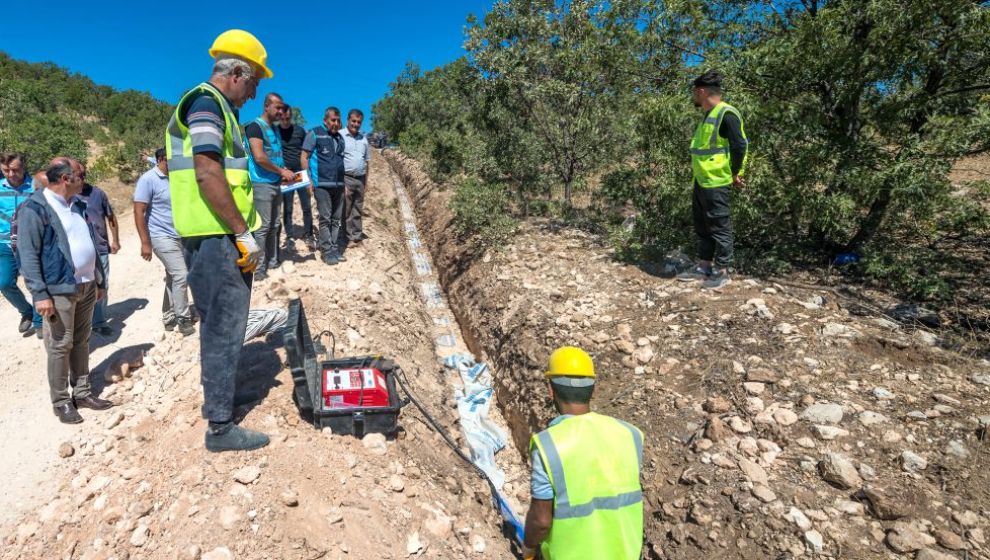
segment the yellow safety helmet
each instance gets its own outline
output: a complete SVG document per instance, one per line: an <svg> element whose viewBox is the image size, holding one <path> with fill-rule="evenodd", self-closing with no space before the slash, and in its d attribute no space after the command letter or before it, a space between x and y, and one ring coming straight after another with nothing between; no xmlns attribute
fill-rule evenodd
<svg viewBox="0 0 990 560"><path fill-rule="evenodd" d="M571 346L565 346L557 349L550 355L548 369L544 374L551 382L578 387L590 386L594 383L596 375L593 362L589 354L579 348ZM584 378L582 379L565 379L567 378Z"/></svg>
<svg viewBox="0 0 990 560"><path fill-rule="evenodd" d="M273 73L267 66L267 51L260 41L252 34L246 31L238 29L231 29L220 34L215 40L209 51L210 56L215 58L222 53L233 55L248 61L261 68L267 78L273 78Z"/></svg>

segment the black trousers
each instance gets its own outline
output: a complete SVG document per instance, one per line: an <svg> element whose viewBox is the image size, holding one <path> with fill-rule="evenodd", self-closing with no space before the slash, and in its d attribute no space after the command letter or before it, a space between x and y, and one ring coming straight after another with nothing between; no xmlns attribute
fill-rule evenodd
<svg viewBox="0 0 990 560"><path fill-rule="evenodd" d="M331 188L325 187L316 187L313 192L317 203L319 232L319 245L321 253L326 256L340 254L340 234L344 204L344 187Z"/></svg>
<svg viewBox="0 0 990 560"><path fill-rule="evenodd" d="M698 251L700 260L713 261L715 266L719 268L727 268L732 264L733 254L733 233L731 221L730 202L730 187L702 188L695 182L693 190L693 202L692 206L694 227L699 239Z"/></svg>

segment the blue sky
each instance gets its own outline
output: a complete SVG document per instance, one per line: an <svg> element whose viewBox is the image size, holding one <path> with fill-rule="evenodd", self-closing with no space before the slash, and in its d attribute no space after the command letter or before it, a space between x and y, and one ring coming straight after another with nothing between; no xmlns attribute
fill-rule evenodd
<svg viewBox="0 0 990 560"><path fill-rule="evenodd" d="M186 89L209 77L211 63L207 51L215 36L229 28L241 28L256 34L266 47L275 78L261 82L256 100L249 102L241 112L242 122L260 114L260 101L268 91L280 92L288 103L301 107L309 127L319 123L324 107L331 104L343 109L361 108L369 119L371 105L387 91L388 84L400 73L407 61L416 61L424 70L439 66L463 54L465 17L471 12L481 17L494 3L490 0L453 0L414 2L393 0L344 2L336 1L284 2L197 2L169 1L161 2L36 0L24 2L4 2L0 49L17 58L33 62L50 61L115 88L144 90L161 100L174 103Z"/></svg>

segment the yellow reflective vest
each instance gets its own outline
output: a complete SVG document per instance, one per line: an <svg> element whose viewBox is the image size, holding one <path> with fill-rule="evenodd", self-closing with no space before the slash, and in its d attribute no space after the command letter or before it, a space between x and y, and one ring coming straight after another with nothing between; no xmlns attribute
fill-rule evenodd
<svg viewBox="0 0 990 560"><path fill-rule="evenodd" d="M738 110L724 102L720 102L708 113L703 121L697 127L691 145L690 150L694 180L703 188L713 188L731 185L733 180L730 162L729 143L726 138L719 136L719 129L725 114L729 112L737 116L740 122L740 128L743 138L746 139L745 129L741 115ZM740 177L744 175L748 151L748 139L747 142L747 151L739 172Z"/></svg>
<svg viewBox="0 0 990 560"><path fill-rule="evenodd" d="M594 413L571 416L532 437L530 449L536 448L545 467L554 493L553 522L548 536L541 546L543 558L549 560L636 560L640 558L643 539L643 508L640 475L643 436L638 428L621 420Z"/></svg>
<svg viewBox="0 0 990 560"><path fill-rule="evenodd" d="M211 84L204 82L186 93L178 103L168 125L166 133L166 150L168 163L171 201L174 225L180 237L191 237L228 234L234 233L218 216L203 197L196 180L191 139L188 127L180 121L180 112L193 95L205 92L213 96L221 108L225 121L223 148L223 164L226 179L230 187L235 204L247 224L249 231L257 230L261 224L253 202L253 191L248 169L248 158L243 142L237 117L224 95Z"/></svg>

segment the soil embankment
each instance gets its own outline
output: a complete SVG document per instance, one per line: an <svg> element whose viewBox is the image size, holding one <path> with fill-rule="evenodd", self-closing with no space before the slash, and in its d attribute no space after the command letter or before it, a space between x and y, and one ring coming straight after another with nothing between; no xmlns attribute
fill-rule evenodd
<svg viewBox="0 0 990 560"><path fill-rule="evenodd" d="M428 180L418 163L396 151L385 155L409 190L447 295L474 352L484 353L497 370L498 400L520 450L533 432L542 428L552 415L540 373L551 350L563 344L577 344L593 352L600 376L595 408L637 424L648 434L643 476L646 495L646 558L791 558L808 555L844 558L986 558L990 515L990 442L986 441L990 410L990 364L941 347L938 334L877 316L854 316L831 291L799 288L739 277L720 293L705 293L698 286L654 277L639 269L614 262L596 237L546 221L530 220L502 248L489 250L456 236L448 203L450 192Z"/></svg>

